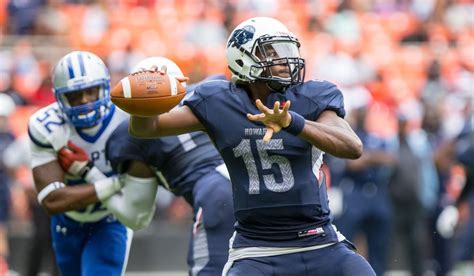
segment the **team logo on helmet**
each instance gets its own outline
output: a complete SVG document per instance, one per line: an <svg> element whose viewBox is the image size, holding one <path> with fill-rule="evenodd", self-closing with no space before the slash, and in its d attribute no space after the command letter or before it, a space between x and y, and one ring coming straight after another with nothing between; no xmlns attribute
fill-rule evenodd
<svg viewBox="0 0 474 276"><path fill-rule="evenodd" d="M250 25L245 25L242 29L238 29L234 31L229 41L227 46L243 45L253 39L255 32L255 27Z"/></svg>

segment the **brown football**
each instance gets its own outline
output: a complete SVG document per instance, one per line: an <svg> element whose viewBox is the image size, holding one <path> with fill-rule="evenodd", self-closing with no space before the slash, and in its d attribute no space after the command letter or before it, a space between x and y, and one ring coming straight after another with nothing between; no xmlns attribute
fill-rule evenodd
<svg viewBox="0 0 474 276"><path fill-rule="evenodd" d="M169 111L179 103L183 98L186 91L182 83L170 75L151 71L143 71L136 73L130 74L114 86L110 94L112 102L121 109L130 114L140 116L152 116L164 113Z"/></svg>

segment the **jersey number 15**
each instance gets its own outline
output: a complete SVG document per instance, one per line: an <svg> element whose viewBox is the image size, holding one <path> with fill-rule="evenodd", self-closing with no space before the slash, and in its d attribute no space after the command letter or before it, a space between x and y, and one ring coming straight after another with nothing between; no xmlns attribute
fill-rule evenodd
<svg viewBox="0 0 474 276"><path fill-rule="evenodd" d="M294 178L290 163L290 162L286 157L278 155L268 155L268 150L284 150L283 139L271 139L268 143L264 143L262 139L256 140L256 144L258 156L254 156L252 152L250 139L243 139L233 150L235 157L242 157L249 177L249 194L260 194L260 182L257 167L257 161L261 167L261 170L266 170L271 169L273 164L276 164L279 168L282 178L282 182L277 182L273 173L267 174L263 174L263 181L267 189L274 192L285 192L291 189L294 185Z"/></svg>

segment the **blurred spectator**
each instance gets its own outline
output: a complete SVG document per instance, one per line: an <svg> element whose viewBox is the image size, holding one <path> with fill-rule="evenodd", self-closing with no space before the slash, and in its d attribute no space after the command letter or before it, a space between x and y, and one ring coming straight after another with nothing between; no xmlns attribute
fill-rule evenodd
<svg viewBox="0 0 474 276"><path fill-rule="evenodd" d="M195 21L190 27L187 31L185 37L184 42L192 44L192 46L198 50L203 49L207 47L213 47L225 44L228 35L227 31L220 21L219 23L214 17L210 17L204 8L201 13Z"/></svg>
<svg viewBox="0 0 474 276"><path fill-rule="evenodd" d="M50 73L52 70L50 62L46 60L40 60L39 63L39 71L41 79L41 82L39 86L30 98L30 104L40 107L42 107L52 103L56 100L55 99L52 89L52 83Z"/></svg>
<svg viewBox="0 0 474 276"><path fill-rule="evenodd" d="M474 12L474 4L472 1L460 0L454 0L451 5L448 6L445 13L445 19L444 17L446 23L452 30L456 32L461 30L465 28L474 28L474 17L472 16Z"/></svg>
<svg viewBox="0 0 474 276"><path fill-rule="evenodd" d="M343 0L339 6L338 11L328 18L326 22L326 29L334 38L338 40L343 40L357 41L361 38L359 23L356 12L352 9L353 1L347 0Z"/></svg>
<svg viewBox="0 0 474 276"><path fill-rule="evenodd" d="M352 127L364 145L364 153L359 159L346 161L345 169L339 187L343 193L343 210L341 216L335 220L335 224L349 240L354 241L358 234L364 234L368 249L368 260L377 275L383 275L387 269L386 264L390 246L391 226L392 217L390 199L388 191L388 174L391 166L396 160L386 140L366 131L366 116L371 99L369 92L361 89L345 93L345 99L351 103L348 119ZM331 189L337 189L334 185Z"/></svg>
<svg viewBox="0 0 474 276"><path fill-rule="evenodd" d="M111 77L111 81L112 85L118 82L124 76L130 73L132 68L141 60L145 58L145 56L142 52L137 49L134 49L129 45L122 49L115 49L109 53L106 59L106 63L110 71Z"/></svg>
<svg viewBox="0 0 474 276"><path fill-rule="evenodd" d="M39 70L38 62L33 49L31 41L27 39L19 39L15 44L13 50L13 56L14 60L12 70L12 85L13 89L19 93L22 97L28 100L34 93L41 82L41 76Z"/></svg>
<svg viewBox="0 0 474 276"><path fill-rule="evenodd" d="M13 81L14 77L12 71L13 73L13 68L14 58L12 55L11 51L0 51L0 93L4 93L10 96L14 101L18 105L24 105L27 103L25 98L22 97L18 92L14 90L13 85Z"/></svg>
<svg viewBox="0 0 474 276"><path fill-rule="evenodd" d="M49 216L42 207L38 204L36 191L34 187L31 172L28 171L27 183L21 183L28 199L29 208L32 216L33 234L29 243L28 254L26 257L26 276L36 276L42 271L49 270L49 275L59 275L51 245L51 237L49 223ZM27 134L18 138L6 148L3 157L6 166L10 169L30 168L30 157L29 142Z"/></svg>
<svg viewBox="0 0 474 276"><path fill-rule="evenodd" d="M11 185L10 173L3 162L3 158L0 158L0 275L6 275L8 271L8 265L7 260L9 252L7 233L7 223L9 218L10 200L10 190L9 186ZM8 123L8 119L15 109L15 104L11 97L0 92L0 156L3 156L4 150L14 141L14 137L9 128Z"/></svg>
<svg viewBox="0 0 474 276"><path fill-rule="evenodd" d="M107 15L106 8L108 7L104 7L104 1L91 1L90 0L91 4L87 6L83 16L82 26L80 26L81 37L83 42L86 46L94 46L99 44L104 38L106 34L109 27L109 19Z"/></svg>
<svg viewBox="0 0 474 276"><path fill-rule="evenodd" d="M34 33L35 23L37 17L42 8L45 4L47 0L10 0L7 7L8 15L8 23L7 30L8 28L8 33L21 35L32 34Z"/></svg>
<svg viewBox="0 0 474 276"><path fill-rule="evenodd" d="M426 219L427 212L435 206L436 200L435 192L437 189L436 173L432 159L430 146L425 132L420 129L413 130L413 126L409 124L414 120L413 115L406 112L399 112L398 117L399 126L397 141L398 146L397 157L398 161L395 166L393 173L390 179L390 194L392 199L394 215L394 229L393 246L402 246L409 265L409 270L413 276L421 275L425 272L424 263L427 256L425 238L427 230Z"/></svg>
<svg viewBox="0 0 474 276"><path fill-rule="evenodd" d="M465 184L456 202L456 207L458 212L457 233L455 240L455 248L453 253L454 259L454 271L460 274L466 275L470 275L474 274L474 187L474 120L472 110L470 116L466 122L465 127L458 138L456 159L463 167L465 171Z"/></svg>
<svg viewBox="0 0 474 276"><path fill-rule="evenodd" d="M68 27L66 15L61 11L63 0L45 0L46 4L38 13L37 18L35 24L35 34L42 35L65 35L67 31Z"/></svg>
<svg viewBox="0 0 474 276"><path fill-rule="evenodd" d="M428 141L432 150L432 159L436 166L436 175L439 186L434 192L436 197L436 205L431 212L427 213L430 229L435 229L436 221L442 209L446 204L444 199L446 192L444 184L450 172L448 161L449 157L445 153L447 148L441 127L442 121L442 116L439 101L436 103L426 99L425 103L424 114L421 125L422 128L426 133ZM429 234L432 244L432 255L433 261L430 268L438 275L446 275L451 267L451 241L443 237L436 231L430 231Z"/></svg>
<svg viewBox="0 0 474 276"><path fill-rule="evenodd" d="M426 110L436 109L436 108L439 103L444 97L447 91L447 89L441 79L441 66L439 60L433 60L429 66L427 72L427 81L422 89L421 94L421 99L424 104ZM431 111L435 113L435 110Z"/></svg>
<svg viewBox="0 0 474 276"><path fill-rule="evenodd" d="M438 253L444 258L440 264L445 266L440 267L447 271L452 267L454 272L460 275L471 275L474 271L473 260L474 262L474 242L472 234L474 224L473 220L474 200L472 171L474 167L473 160L474 153L473 149L474 138L473 125L474 119L472 95L468 95L465 99L468 104L465 107L465 118L462 129L459 134L455 138L444 141L439 150L436 159L441 172L443 176L443 187L440 202L440 208L437 219L433 224L436 230L438 239L438 245L441 242L443 252ZM460 174L456 172L459 164L463 167L464 174Z"/></svg>

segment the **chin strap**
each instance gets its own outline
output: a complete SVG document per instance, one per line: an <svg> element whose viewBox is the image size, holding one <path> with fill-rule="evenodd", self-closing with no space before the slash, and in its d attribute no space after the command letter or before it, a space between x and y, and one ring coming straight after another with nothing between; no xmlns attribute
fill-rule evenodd
<svg viewBox="0 0 474 276"><path fill-rule="evenodd" d="M288 86L289 85L284 85L278 81L274 80L270 80L265 82L267 87L274 92L281 93L285 92L285 91Z"/></svg>

